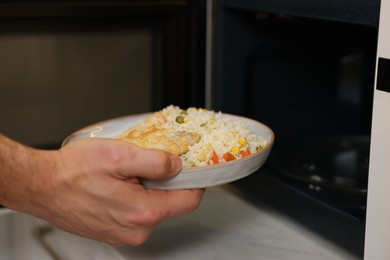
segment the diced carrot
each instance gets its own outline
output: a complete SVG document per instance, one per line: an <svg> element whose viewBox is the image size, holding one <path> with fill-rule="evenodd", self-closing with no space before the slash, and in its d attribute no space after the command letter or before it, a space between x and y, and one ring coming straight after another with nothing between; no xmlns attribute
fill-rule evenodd
<svg viewBox="0 0 390 260"><path fill-rule="evenodd" d="M211 161L212 161L214 165L219 163L219 158L214 149L211 157L210 160ZM210 165L211 163L209 162L208 164Z"/></svg>
<svg viewBox="0 0 390 260"><path fill-rule="evenodd" d="M251 153L250 149L246 149L248 150L241 151L240 153L242 157L244 157L250 155Z"/></svg>
<svg viewBox="0 0 390 260"><path fill-rule="evenodd" d="M223 155L223 159L226 161L231 161L236 159L236 157L232 154L228 152Z"/></svg>

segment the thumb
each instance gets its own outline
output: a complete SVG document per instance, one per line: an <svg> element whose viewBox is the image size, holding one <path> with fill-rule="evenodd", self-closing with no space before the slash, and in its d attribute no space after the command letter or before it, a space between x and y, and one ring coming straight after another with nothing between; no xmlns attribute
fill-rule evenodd
<svg viewBox="0 0 390 260"><path fill-rule="evenodd" d="M112 167L117 168L113 171L125 178L134 177L139 177L147 179L166 179L174 176L182 169L182 162L179 156L161 150L151 149L145 149L132 144L121 141L115 141L115 149L108 153L108 156L111 156L108 163L112 163Z"/></svg>

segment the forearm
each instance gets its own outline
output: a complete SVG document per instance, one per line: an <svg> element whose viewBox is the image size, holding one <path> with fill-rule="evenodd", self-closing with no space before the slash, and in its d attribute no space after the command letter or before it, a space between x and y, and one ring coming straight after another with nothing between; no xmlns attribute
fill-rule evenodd
<svg viewBox="0 0 390 260"><path fill-rule="evenodd" d="M113 140L96 139L82 140L69 144L60 150L52 151L46 151L29 148L0 135L0 203L12 209L30 214L41 218L69 232L115 245L126 244L136 245L146 240L155 226L166 218L191 212L197 208L203 193L203 190L147 190L139 183L138 178L166 179L174 176L181 168L180 158L161 151L143 149L127 143Z"/></svg>
<svg viewBox="0 0 390 260"><path fill-rule="evenodd" d="M35 201L34 196L38 196L40 192L37 192L49 182L48 176L45 177L47 170L53 167L53 162L48 158L50 153L30 148L12 140L0 134L0 204L15 210L28 212L35 207L34 202Z"/></svg>

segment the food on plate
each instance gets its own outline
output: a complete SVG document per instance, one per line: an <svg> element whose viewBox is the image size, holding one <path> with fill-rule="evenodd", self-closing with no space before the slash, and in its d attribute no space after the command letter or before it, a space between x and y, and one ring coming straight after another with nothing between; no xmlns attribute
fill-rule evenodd
<svg viewBox="0 0 390 260"><path fill-rule="evenodd" d="M262 150L267 143L267 141L251 132L247 126L243 125L239 118L208 110L201 108L189 108L184 110L176 106L171 105L151 115L144 121L132 127L117 138L132 143L145 148L151 148L164 150L179 155L183 162L183 168L197 167L217 164L229 161L240 159Z"/></svg>
<svg viewBox="0 0 390 260"><path fill-rule="evenodd" d="M130 129L121 136L120 139L131 142L139 146L146 148L151 148L164 150L176 154L181 155L188 152L190 146L200 141L200 135L194 132L182 131L177 130L173 128L168 128L164 127L164 123L166 123L166 118L163 113L157 112L151 116L144 122Z"/></svg>

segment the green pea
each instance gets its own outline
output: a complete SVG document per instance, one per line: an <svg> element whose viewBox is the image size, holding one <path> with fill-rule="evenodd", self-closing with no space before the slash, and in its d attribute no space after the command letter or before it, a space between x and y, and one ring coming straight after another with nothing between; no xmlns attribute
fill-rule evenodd
<svg viewBox="0 0 390 260"><path fill-rule="evenodd" d="M182 116L177 116L175 120L177 123L182 124L184 123L184 117Z"/></svg>

